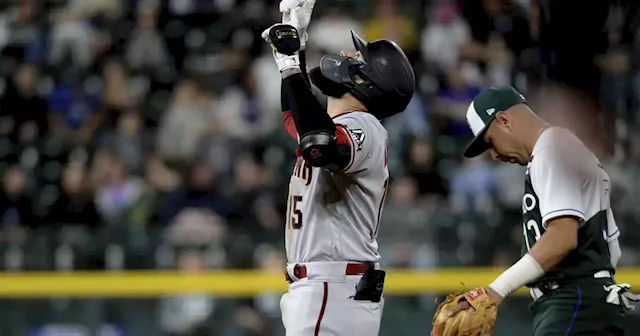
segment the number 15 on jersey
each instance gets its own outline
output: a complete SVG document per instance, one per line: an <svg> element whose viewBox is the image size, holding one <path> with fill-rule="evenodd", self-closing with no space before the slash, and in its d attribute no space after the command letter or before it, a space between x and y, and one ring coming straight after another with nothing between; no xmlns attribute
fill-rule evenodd
<svg viewBox="0 0 640 336"><path fill-rule="evenodd" d="M301 210L302 203L303 197L300 195L290 195L288 202L288 207L286 223L288 229L298 230L301 229L303 221L303 214Z"/></svg>

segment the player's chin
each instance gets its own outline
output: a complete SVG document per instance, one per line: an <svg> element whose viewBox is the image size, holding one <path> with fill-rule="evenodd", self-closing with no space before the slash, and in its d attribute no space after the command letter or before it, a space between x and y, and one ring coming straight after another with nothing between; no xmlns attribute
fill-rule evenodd
<svg viewBox="0 0 640 336"><path fill-rule="evenodd" d="M517 157L509 157L508 159L504 160L502 161L504 161L511 164L517 164L521 166L525 166L529 163L525 161L527 160L523 160Z"/></svg>

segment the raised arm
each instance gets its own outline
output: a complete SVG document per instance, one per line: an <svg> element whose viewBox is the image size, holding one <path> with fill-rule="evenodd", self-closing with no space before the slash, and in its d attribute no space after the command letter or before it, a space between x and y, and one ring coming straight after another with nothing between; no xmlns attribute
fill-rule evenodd
<svg viewBox="0 0 640 336"><path fill-rule="evenodd" d="M299 141L299 154L312 166L323 167L333 171L339 171L345 168L351 160L352 140L347 130L340 126L336 126L332 120L316 98L311 89L306 69L304 51L300 51L306 43L306 26L310 19L314 1L299 1L297 8L289 9L288 15L283 15L283 21L290 21L291 24L277 24L264 31L262 36L274 49L273 54L278 68L282 75L282 89L281 98L284 122L288 132ZM306 20L306 25L299 21ZM303 26L299 30L296 26Z"/></svg>

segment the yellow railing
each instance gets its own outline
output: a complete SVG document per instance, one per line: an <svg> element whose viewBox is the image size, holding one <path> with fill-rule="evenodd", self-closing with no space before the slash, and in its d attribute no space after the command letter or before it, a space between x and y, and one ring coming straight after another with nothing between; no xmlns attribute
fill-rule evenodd
<svg viewBox="0 0 640 336"><path fill-rule="evenodd" d="M49 297L56 296L81 297L154 297L177 293L192 292L202 292L220 296L247 297L266 292L285 292L287 285L281 272L268 273L257 271L213 271L195 275L167 272L126 271L128 272L81 272L59 273L47 272L3 273L0 277L0 297L5 298ZM488 285L501 271L489 268L445 268L427 271L397 269L388 270L384 294L391 295L430 293L446 293L460 291L463 287L467 288ZM616 278L619 283L628 283L640 290L640 268L628 268L618 270ZM517 294L527 294L526 290L522 289Z"/></svg>

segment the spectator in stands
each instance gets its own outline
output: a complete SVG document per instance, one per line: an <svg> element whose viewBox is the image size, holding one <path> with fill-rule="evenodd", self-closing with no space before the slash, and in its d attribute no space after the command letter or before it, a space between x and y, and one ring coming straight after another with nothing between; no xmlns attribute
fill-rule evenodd
<svg viewBox="0 0 640 336"><path fill-rule="evenodd" d="M408 241L424 243L429 241L430 228L427 224L429 219L429 215L433 210L433 206L429 206L420 199L417 181L411 177L404 177L392 180L390 187L388 200L382 213L379 240L381 246L391 246L398 242L404 242Z"/></svg>
<svg viewBox="0 0 640 336"><path fill-rule="evenodd" d="M103 109L100 111L106 126L113 128L117 127L120 116L127 111L137 107L138 103L136 95L128 74L126 70L122 64L116 61L112 61L105 66L104 73L104 85L102 94L103 105Z"/></svg>
<svg viewBox="0 0 640 336"><path fill-rule="evenodd" d="M309 35L314 37L309 40L308 48L319 54L338 54L344 50L353 50L353 43L350 35L343 32L355 31L360 36L362 36L362 27L361 23L348 16L345 11L335 7L328 8L326 14L316 20L315 17L308 31Z"/></svg>
<svg viewBox="0 0 640 336"><path fill-rule="evenodd" d="M16 6L3 13L0 13L0 50L2 50L2 55L15 62L19 62L25 60L31 62L38 62L42 60L44 51L44 42L43 35L38 26L37 17L37 2L33 0L18 1Z"/></svg>
<svg viewBox="0 0 640 336"><path fill-rule="evenodd" d="M120 223L123 218L127 215L130 208L139 198L143 192L143 182L138 178L130 174L121 158L108 152L104 161L105 167L104 166L105 174L103 183L97 187L95 199L96 205L102 218L111 223Z"/></svg>
<svg viewBox="0 0 640 336"><path fill-rule="evenodd" d="M270 240L267 238L275 238L278 242L281 237L281 232L282 224L285 220L278 211L277 206L278 203L273 198L266 195L264 195L258 199L254 205L258 223L260 224L261 228L265 231L263 236L266 240Z"/></svg>
<svg viewBox="0 0 640 336"><path fill-rule="evenodd" d="M239 157L235 162L233 174L233 185L230 198L231 202L231 207L235 214L241 215L243 219L253 222L256 220L256 202L266 195L269 195L269 185L272 181L270 171L254 157L247 153Z"/></svg>
<svg viewBox="0 0 640 336"><path fill-rule="evenodd" d="M615 26L610 28L608 36L609 42L609 47L606 54L602 55L597 59L597 63L603 73L603 86L602 88L604 99L614 111L615 118L628 123L638 124L637 110L638 106L632 94L633 87L632 63L633 47L623 40L622 27Z"/></svg>
<svg viewBox="0 0 640 336"><path fill-rule="evenodd" d="M419 197L416 181L409 176L392 181L389 193L390 198L385 207L382 218L379 239L381 246L388 251L390 258L389 267L404 267L425 268L434 267L437 263L436 243L433 239L436 235L433 213L442 207L439 203L427 202Z"/></svg>
<svg viewBox="0 0 640 336"><path fill-rule="evenodd" d="M157 146L159 154L169 161L186 163L195 161L201 153L202 141L211 128L210 124L212 120L211 103L202 86L193 79L185 79L175 86L172 100L168 109L164 114L157 133Z"/></svg>
<svg viewBox="0 0 640 336"><path fill-rule="evenodd" d="M0 229L14 226L31 227L35 227L39 226L38 220L33 214L32 202L27 193L26 188L27 177L20 164L14 163L6 170L2 178L2 189L0 193Z"/></svg>
<svg viewBox="0 0 640 336"><path fill-rule="evenodd" d="M137 110L128 110L119 117L115 130L107 129L102 140L101 148L114 153L122 159L128 171L137 174L141 173L144 165L145 145L145 139L143 129L143 123Z"/></svg>
<svg viewBox="0 0 640 336"><path fill-rule="evenodd" d="M441 89L438 91L434 106L434 113L439 115L445 118L446 124L445 132L452 134L468 134L465 116L469 105L472 100L480 91L482 87L481 83L482 77L477 68L473 65L465 62L461 62L455 66L448 68L444 78L445 82Z"/></svg>
<svg viewBox="0 0 640 336"><path fill-rule="evenodd" d="M416 35L417 30L412 19L401 13L398 7L399 3L397 0L376 0L374 9L375 11L374 18L367 21L364 26L364 38L368 41L385 38L391 39L400 45L407 54L410 59L414 58L414 54L418 49L418 39Z"/></svg>
<svg viewBox="0 0 640 336"><path fill-rule="evenodd" d="M177 189L169 198L168 202L160 213L160 221L161 225L168 225L183 209L199 209L211 211L225 217L229 214L229 201L224 194L220 187L216 173L209 165L203 162L198 162L191 167L186 177L186 183L183 188Z"/></svg>
<svg viewBox="0 0 640 336"><path fill-rule="evenodd" d="M14 143L25 142L30 142L48 134L49 126L47 112L48 109L46 101L38 95L37 89L38 77L38 71L35 65L26 63L21 65L17 70L13 81L7 88L4 94L0 100L0 118L5 119L3 122L10 122L13 126L9 137Z"/></svg>
<svg viewBox="0 0 640 336"><path fill-rule="evenodd" d="M132 206L129 219L131 225L140 228L154 226L166 225L168 223L163 223L163 214L169 206L172 199L172 194L178 189L182 182L181 176L174 171L166 167L162 159L152 154L146 159L144 175L146 181L143 195Z"/></svg>
<svg viewBox="0 0 640 336"><path fill-rule="evenodd" d="M227 257L225 252L222 248L227 234L227 223L219 216L210 210L193 208L186 208L179 213L166 230L165 240L176 249L193 249L206 251L206 256L208 267L215 268L223 268L227 263Z"/></svg>
<svg viewBox="0 0 640 336"><path fill-rule="evenodd" d="M80 80L70 75L64 77L55 87L49 98L49 108L51 112L52 123L51 128L53 135L62 140L68 145L84 145L88 143L102 122L101 113L101 99L98 88L89 87L85 88Z"/></svg>
<svg viewBox="0 0 640 336"><path fill-rule="evenodd" d="M389 267L398 268L412 268L415 258L415 245L409 242L405 241L398 241L395 245L391 257L391 261Z"/></svg>
<svg viewBox="0 0 640 336"><path fill-rule="evenodd" d="M142 7L138 9L137 18L137 26L132 35L127 45L126 52L127 63L129 67L136 70L153 69L170 66L169 62L170 58L163 39L156 27L156 20L157 14L154 9L150 9Z"/></svg>
<svg viewBox="0 0 640 336"><path fill-rule="evenodd" d="M417 138L411 142L405 164L407 174L412 177L417 181L418 192L420 196L445 197L448 192L442 177L438 171L437 163L435 160L435 154L431 143L425 139Z"/></svg>
<svg viewBox="0 0 640 336"><path fill-rule="evenodd" d="M472 159L465 159L462 165L456 169L451 178L451 197L452 207L458 211L474 213L488 213L493 211L493 193L495 192L496 178L485 156L479 156Z"/></svg>
<svg viewBox="0 0 640 336"><path fill-rule="evenodd" d="M86 21L82 13L75 8L65 8L58 13L55 24L51 32L50 41L50 50L48 60L51 65L60 65L67 64L73 67L80 68L85 68L92 64L94 57L94 49L96 41L95 34L92 28Z"/></svg>
<svg viewBox="0 0 640 336"><path fill-rule="evenodd" d="M87 17L94 17L100 15L104 15L109 16L116 17L121 14L123 10L122 5L122 0L68 0L68 7L75 12Z"/></svg>
<svg viewBox="0 0 640 336"><path fill-rule="evenodd" d="M69 162L65 167L62 174L61 183L61 194L50 208L46 221L58 225L70 225L91 228L95 228L102 222L94 203L88 178L87 169L84 164L76 162Z"/></svg>
<svg viewBox="0 0 640 336"><path fill-rule="evenodd" d="M496 186L497 198L505 211L515 211L520 217L521 215L522 196L524 193L524 186L520 181L526 172L526 167L522 167L515 165L499 165L493 168L496 177L497 176L501 177L496 180Z"/></svg>
<svg viewBox="0 0 640 336"><path fill-rule="evenodd" d="M229 87L224 92L221 98L219 107L215 110L217 123L224 129L227 135L235 139L248 142L252 142L269 134L279 127L282 121L281 113L276 110L272 110L268 111L262 110L256 88L255 78L251 72L245 72L242 77L241 85Z"/></svg>
<svg viewBox="0 0 640 336"><path fill-rule="evenodd" d="M499 0L487 0L483 1L466 1L461 11L469 24L473 37L473 42L466 45L462 50L467 59L474 60L476 65L487 66L485 70L491 85L503 85L505 80L511 82L509 77L514 59L520 57L524 51L533 45L527 14L523 8L514 0L503 1Z"/></svg>
<svg viewBox="0 0 640 336"><path fill-rule="evenodd" d="M281 112L281 103L280 99L281 95L280 91L281 87L280 83L281 79L277 76L278 72L277 67L273 61L272 51L271 47L263 44L264 50L262 54L253 61L250 67L252 74L255 79L256 91L262 110L266 113L276 113Z"/></svg>
<svg viewBox="0 0 640 336"><path fill-rule="evenodd" d="M411 138L416 137L422 137L427 135L430 128L426 101L422 98L420 94L414 94L409 104L403 113L397 114L389 118L385 119L385 127L389 133L390 145L394 147L394 138L399 137L403 138L407 137Z"/></svg>
<svg viewBox="0 0 640 336"><path fill-rule="evenodd" d="M629 139L630 147L623 162L621 156L615 157L602 161L605 168L608 173L611 180L611 203L616 205L616 211L624 211L637 209L637 201L640 197L640 193L637 186L640 185L640 136L636 134L630 134Z"/></svg>
<svg viewBox="0 0 640 336"><path fill-rule="evenodd" d="M427 64L431 70L435 72L439 75L444 75L452 67L456 67L459 63L462 56L461 49L471 41L471 32L467 23L459 13L455 2L450 0L441 0L436 2L428 9L427 18L427 25L422 33L422 53L423 59Z"/></svg>

